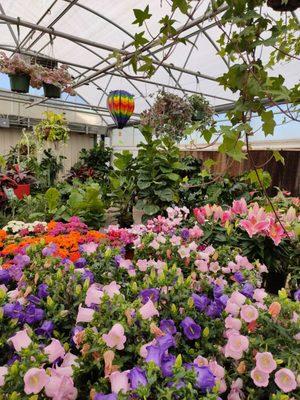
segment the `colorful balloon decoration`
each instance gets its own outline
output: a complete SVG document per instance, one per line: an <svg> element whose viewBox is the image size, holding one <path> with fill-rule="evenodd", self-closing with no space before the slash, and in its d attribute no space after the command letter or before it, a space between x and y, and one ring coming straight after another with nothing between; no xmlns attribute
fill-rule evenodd
<svg viewBox="0 0 300 400"><path fill-rule="evenodd" d="M115 90L110 92L107 101L107 106L113 119L116 123L119 129L121 129L126 126L127 123L133 113L135 104L134 103L134 96L127 92L122 90Z"/></svg>

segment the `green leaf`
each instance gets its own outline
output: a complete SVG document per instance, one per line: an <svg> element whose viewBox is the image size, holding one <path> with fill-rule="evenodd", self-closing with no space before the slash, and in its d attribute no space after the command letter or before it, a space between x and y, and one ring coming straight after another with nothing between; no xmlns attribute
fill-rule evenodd
<svg viewBox="0 0 300 400"><path fill-rule="evenodd" d="M280 154L280 152L275 150L274 152L273 150L273 155L277 163L278 161L280 162L284 165L285 165L285 161L284 157Z"/></svg>
<svg viewBox="0 0 300 400"><path fill-rule="evenodd" d="M216 164L216 163L217 162L212 159L208 159L204 161L203 164L206 169L210 170L212 166Z"/></svg>
<svg viewBox="0 0 300 400"><path fill-rule="evenodd" d="M231 157L235 160L240 162L241 160L246 158L245 154L242 150L244 143L243 141L239 140L239 132L241 127L235 128L237 129L232 129L228 126L222 126L221 129L223 132L223 142L219 147L219 151L226 154Z"/></svg>
<svg viewBox="0 0 300 400"><path fill-rule="evenodd" d="M44 196L47 202L49 210L52 211L56 209L58 207L61 196L59 192L56 188L49 188L46 192Z"/></svg>
<svg viewBox="0 0 300 400"><path fill-rule="evenodd" d="M178 181L180 178L180 176L178 174L174 173L168 173L167 176L170 180L174 181Z"/></svg>
<svg viewBox="0 0 300 400"><path fill-rule="evenodd" d="M151 181L142 181L140 179L137 183L137 186L142 190L143 190L150 187L152 183Z"/></svg>
<svg viewBox="0 0 300 400"><path fill-rule="evenodd" d="M270 135L268 134L273 135L275 126L276 126L276 123L275 123L273 111L269 110L271 111L263 111L261 114L261 118L263 122L262 128L264 132L265 136Z"/></svg>
<svg viewBox="0 0 300 400"><path fill-rule="evenodd" d="M137 24L140 26L142 26L144 22L145 21L151 18L152 14L149 13L149 6L148 4L144 10L138 9L133 9L134 14L136 19L133 23L133 24Z"/></svg>
<svg viewBox="0 0 300 400"><path fill-rule="evenodd" d="M172 11L174 11L178 8L183 14L186 14L188 11L188 4L187 0L172 0Z"/></svg>
<svg viewBox="0 0 300 400"><path fill-rule="evenodd" d="M157 213L158 211L159 213L160 208L157 206L153 204L146 204L143 208L143 210L146 214L151 215L153 215Z"/></svg>
<svg viewBox="0 0 300 400"><path fill-rule="evenodd" d="M144 32L137 33L135 34L134 39L134 46L137 48L141 47L148 43L148 40L144 37L144 33L146 32L142 31Z"/></svg>

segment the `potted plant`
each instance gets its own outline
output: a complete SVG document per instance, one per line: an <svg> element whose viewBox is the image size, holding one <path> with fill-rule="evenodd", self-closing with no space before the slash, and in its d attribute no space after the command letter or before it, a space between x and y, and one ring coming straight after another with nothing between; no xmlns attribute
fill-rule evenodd
<svg viewBox="0 0 300 400"><path fill-rule="evenodd" d="M148 126L154 129L153 133L156 137L167 136L179 143L185 136L184 132L187 127L192 121L193 109L189 101L174 94L162 91L159 91L155 101L151 108L145 111L141 115L141 122L142 126Z"/></svg>
<svg viewBox="0 0 300 400"><path fill-rule="evenodd" d="M206 125L210 122L211 122L214 111L213 107L211 107L208 101L204 99L204 97L200 94L198 95L193 95L189 97L189 101L193 109L192 121L198 121L196 122L202 121Z"/></svg>
<svg viewBox="0 0 300 400"><path fill-rule="evenodd" d="M16 187L14 187L14 192L18 199L22 200L24 196L29 196L30 194L30 185L34 183L36 181L35 180L32 174L29 170L22 170L18 164L15 164L11 169L7 171L7 177L9 178L16 183Z"/></svg>
<svg viewBox="0 0 300 400"><path fill-rule="evenodd" d="M63 114L57 114L53 112L49 111L50 112L44 112L45 119L41 120L34 128L34 132L37 138L40 143L51 142L57 144L60 142L66 142L69 138L69 129L67 124L67 120L65 118Z"/></svg>
<svg viewBox="0 0 300 400"><path fill-rule="evenodd" d="M36 88L41 88L43 85L44 93L45 97L52 98L60 98L62 91L69 93L70 95L74 95L75 93L72 87L73 83L73 79L67 70L68 67L66 65L62 65L58 68L48 68L37 64L32 68L31 77L31 85Z"/></svg>
<svg viewBox="0 0 300 400"><path fill-rule="evenodd" d="M4 73L8 75L10 80L11 90L15 92L22 93L28 93L30 84L30 78L31 66L18 54L13 55L10 59L4 52L0 52L0 72Z"/></svg>
<svg viewBox="0 0 300 400"><path fill-rule="evenodd" d="M267 5L273 9L273 10L282 12L287 11L294 11L298 8L300 7L300 0L268 0L267 3Z"/></svg>

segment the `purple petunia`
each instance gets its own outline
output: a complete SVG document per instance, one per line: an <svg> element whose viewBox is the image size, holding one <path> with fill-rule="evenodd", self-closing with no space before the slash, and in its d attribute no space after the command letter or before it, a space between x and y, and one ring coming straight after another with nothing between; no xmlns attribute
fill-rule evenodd
<svg viewBox="0 0 300 400"><path fill-rule="evenodd" d="M195 340L200 338L202 330L200 326L191 318L190 317L186 317L180 324L186 337L190 340Z"/></svg>
<svg viewBox="0 0 300 400"><path fill-rule="evenodd" d="M253 285L249 283L245 283L243 286L242 290L240 292L245 296L251 299L253 298L254 290L254 289Z"/></svg>
<svg viewBox="0 0 300 400"><path fill-rule="evenodd" d="M84 268L87 264L87 260L85 258L81 257L77 259L74 264L76 268Z"/></svg>
<svg viewBox="0 0 300 400"><path fill-rule="evenodd" d="M147 362L153 361L159 368L161 366L161 362L162 352L160 346L156 345L151 345L146 348L148 352L146 359L146 363Z"/></svg>
<svg viewBox="0 0 300 400"><path fill-rule="evenodd" d="M211 302L209 298L204 294L202 295L198 295L194 293L192 294L192 298L194 302L195 307L198 311L203 312L207 307L210 303Z"/></svg>
<svg viewBox="0 0 300 400"><path fill-rule="evenodd" d="M243 275L240 271L238 271L234 273L234 279L237 281L235 282L242 283L246 280L245 279Z"/></svg>
<svg viewBox="0 0 300 400"><path fill-rule="evenodd" d="M222 296L223 294L223 289L222 287L218 285L214 285L213 288L213 295L215 299L216 299Z"/></svg>
<svg viewBox="0 0 300 400"><path fill-rule="evenodd" d="M6 270L0 270L0 284L7 284L11 279L11 277L8 271Z"/></svg>
<svg viewBox="0 0 300 400"><path fill-rule="evenodd" d="M40 327L35 330L36 334L42 336L44 336L48 338L51 338L54 328L54 323L51 321L44 321Z"/></svg>
<svg viewBox="0 0 300 400"><path fill-rule="evenodd" d="M294 297L295 301L299 301L300 303L300 290L299 288L296 292L295 290Z"/></svg>
<svg viewBox="0 0 300 400"><path fill-rule="evenodd" d="M188 228L183 228L181 231L181 235L182 239L186 241L187 240L188 240L190 235L189 230Z"/></svg>
<svg viewBox="0 0 300 400"><path fill-rule="evenodd" d="M57 251L58 247L55 243L50 243L48 246L44 247L42 251L42 255L46 257L47 256L51 256Z"/></svg>
<svg viewBox="0 0 300 400"><path fill-rule="evenodd" d="M169 319L167 320L165 319L160 321L160 326L159 326L161 330L165 333L167 333L172 334L170 335L176 334L177 330L175 324L173 320Z"/></svg>
<svg viewBox="0 0 300 400"><path fill-rule="evenodd" d="M48 285L44 284L40 284L38 287L38 291L37 296L41 299L42 299L48 296L49 292L48 294Z"/></svg>
<svg viewBox="0 0 300 400"><path fill-rule="evenodd" d="M155 288L148 288L150 289L145 289L143 290L139 293L139 297L142 299L142 303L145 304L149 301L149 299L153 302L154 302L158 301L159 297L159 290Z"/></svg>
<svg viewBox="0 0 300 400"><path fill-rule="evenodd" d="M44 311L43 309L39 308L38 308L33 304L31 304L27 306L25 310L25 322L29 324L34 324L41 321L44 317L45 312Z"/></svg>
<svg viewBox="0 0 300 400"><path fill-rule="evenodd" d="M116 393L106 394L98 393L96 394L95 395L94 400L117 400L118 396Z"/></svg>
<svg viewBox="0 0 300 400"><path fill-rule="evenodd" d="M193 366L193 368L196 374L196 386L204 393L205 393L212 390L215 385L215 377L209 368L206 366L198 367L200 366Z"/></svg>
<svg viewBox="0 0 300 400"><path fill-rule="evenodd" d="M146 386L148 382L147 379L145 371L141 368L139 367L135 367L129 371L128 375L130 382L131 389L135 390L140 386Z"/></svg>
<svg viewBox="0 0 300 400"><path fill-rule="evenodd" d="M176 343L174 338L171 334L167 334L163 336L161 336L156 340L160 348L162 353L163 353L169 349L171 347L175 347Z"/></svg>
<svg viewBox="0 0 300 400"><path fill-rule="evenodd" d="M17 319L20 321L19 322L23 323L25 318L25 313L24 313L22 305L18 302L14 303L8 303L3 306L3 308L4 316L13 319Z"/></svg>
<svg viewBox="0 0 300 400"><path fill-rule="evenodd" d="M224 308L223 304L221 302L217 301L214 301L210 303L205 312L205 314L209 317L213 319L220 317L221 314Z"/></svg>
<svg viewBox="0 0 300 400"><path fill-rule="evenodd" d="M162 375L165 377L169 377L173 376L173 369L175 362L176 358L174 355L170 354L168 355L163 355L161 359L161 367Z"/></svg>

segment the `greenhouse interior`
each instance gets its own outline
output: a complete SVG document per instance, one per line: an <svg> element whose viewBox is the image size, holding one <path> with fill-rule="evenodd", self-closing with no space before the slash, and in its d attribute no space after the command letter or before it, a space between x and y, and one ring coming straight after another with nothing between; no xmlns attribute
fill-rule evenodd
<svg viewBox="0 0 300 400"><path fill-rule="evenodd" d="M107 0L0 0L0 400L147 400L300 400L300 20L300 0L120 0L113 3Z"/></svg>

